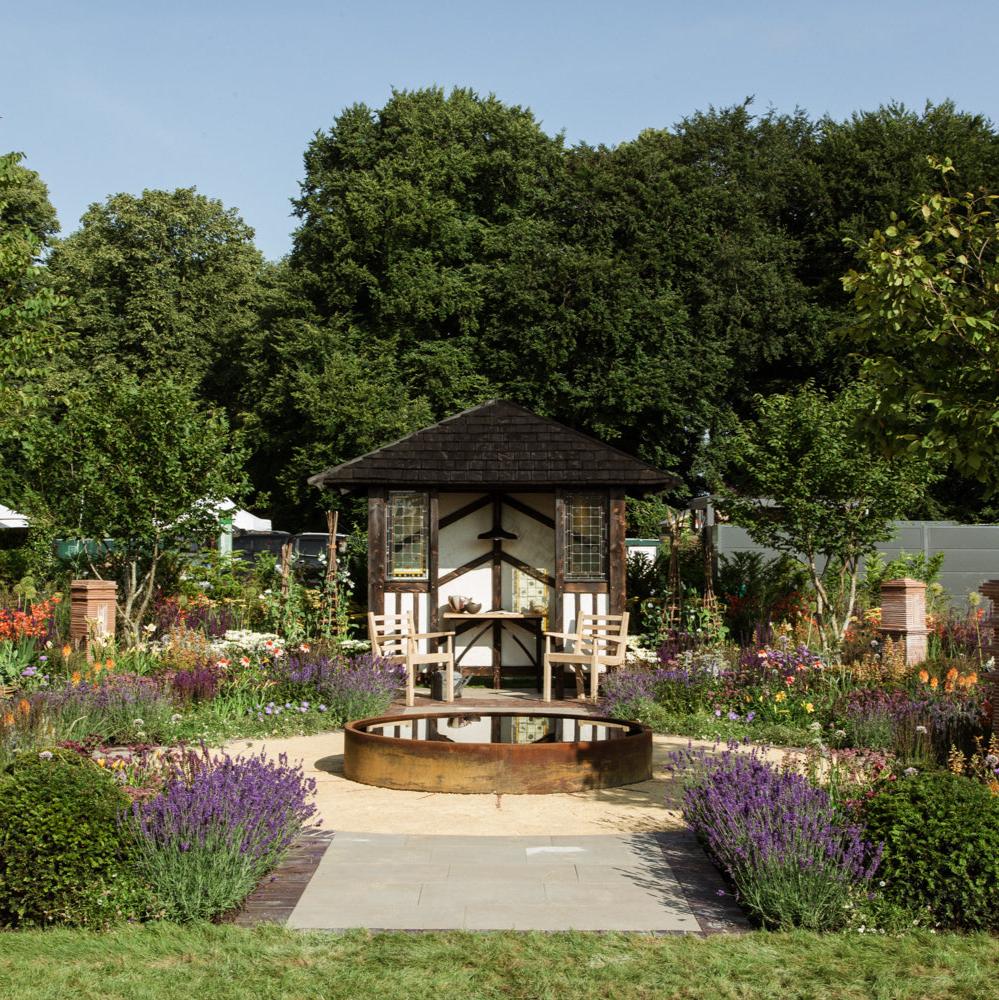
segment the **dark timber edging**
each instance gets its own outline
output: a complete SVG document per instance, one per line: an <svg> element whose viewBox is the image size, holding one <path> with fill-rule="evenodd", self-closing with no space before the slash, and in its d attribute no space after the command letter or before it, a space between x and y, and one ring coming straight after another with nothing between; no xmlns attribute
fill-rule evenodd
<svg viewBox="0 0 999 1000"><path fill-rule="evenodd" d="M718 870L705 853L694 834L687 830L670 830L655 834L665 861L679 884L680 889L699 925L703 937L723 933L743 933L753 929L751 924L722 878Z"/></svg>
<svg viewBox="0 0 999 1000"><path fill-rule="evenodd" d="M305 890L334 836L334 832L313 830L302 835L294 842L285 858L275 871L264 879L254 892L250 894L230 921L241 926L252 926L263 923L274 923L285 924Z"/></svg>

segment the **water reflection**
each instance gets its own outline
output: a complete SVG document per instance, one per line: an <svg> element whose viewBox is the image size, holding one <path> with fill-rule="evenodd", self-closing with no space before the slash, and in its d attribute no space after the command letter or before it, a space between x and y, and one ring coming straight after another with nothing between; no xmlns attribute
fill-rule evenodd
<svg viewBox="0 0 999 1000"><path fill-rule="evenodd" d="M369 733L395 738L457 743L522 744L592 741L603 741L625 737L630 729L627 725L592 721L585 717L559 716L455 714L450 716L423 717L364 727Z"/></svg>

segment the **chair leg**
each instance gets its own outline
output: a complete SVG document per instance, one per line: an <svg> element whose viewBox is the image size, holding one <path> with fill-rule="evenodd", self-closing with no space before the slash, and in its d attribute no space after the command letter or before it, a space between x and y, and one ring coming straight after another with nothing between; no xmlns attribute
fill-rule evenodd
<svg viewBox="0 0 999 1000"><path fill-rule="evenodd" d="M591 673L590 684L590 689L591 701L596 704L598 697L599 673L595 658L591 664L590 673Z"/></svg>
<svg viewBox="0 0 999 1000"><path fill-rule="evenodd" d="M547 657L545 657L543 665L542 702L551 702L552 698L552 672L551 665Z"/></svg>
<svg viewBox="0 0 999 1000"><path fill-rule="evenodd" d="M411 664L407 665L406 690L406 705L412 708L415 704L415 665Z"/></svg>
<svg viewBox="0 0 999 1000"><path fill-rule="evenodd" d="M452 658L447 661L446 668L446 677L445 702L454 702L454 663Z"/></svg>

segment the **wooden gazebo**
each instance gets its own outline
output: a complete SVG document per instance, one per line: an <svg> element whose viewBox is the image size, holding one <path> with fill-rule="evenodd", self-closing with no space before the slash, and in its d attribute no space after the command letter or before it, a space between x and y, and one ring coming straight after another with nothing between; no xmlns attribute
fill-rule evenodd
<svg viewBox="0 0 999 1000"><path fill-rule="evenodd" d="M572 632L580 614L622 613L626 596L626 496L664 489L675 479L621 451L508 401L494 400L455 415L382 448L311 477L311 485L368 496L369 562L369 609L377 614L412 613L418 632L450 630L457 632L456 658L464 673L489 675L498 689L502 677L539 669L542 629ZM450 596L470 598L474 612L452 610Z"/></svg>

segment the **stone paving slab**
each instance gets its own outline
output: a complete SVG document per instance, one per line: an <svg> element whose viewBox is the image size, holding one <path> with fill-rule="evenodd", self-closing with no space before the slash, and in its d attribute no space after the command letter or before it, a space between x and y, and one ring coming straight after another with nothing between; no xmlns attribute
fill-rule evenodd
<svg viewBox="0 0 999 1000"><path fill-rule="evenodd" d="M480 837L347 833L335 835L286 923L292 928L341 930L351 928L425 930L453 929L486 930L610 930L664 933L706 933L743 928L746 922L724 895L710 896L713 884L703 868L714 871L694 841L660 834L506 837Z"/></svg>

